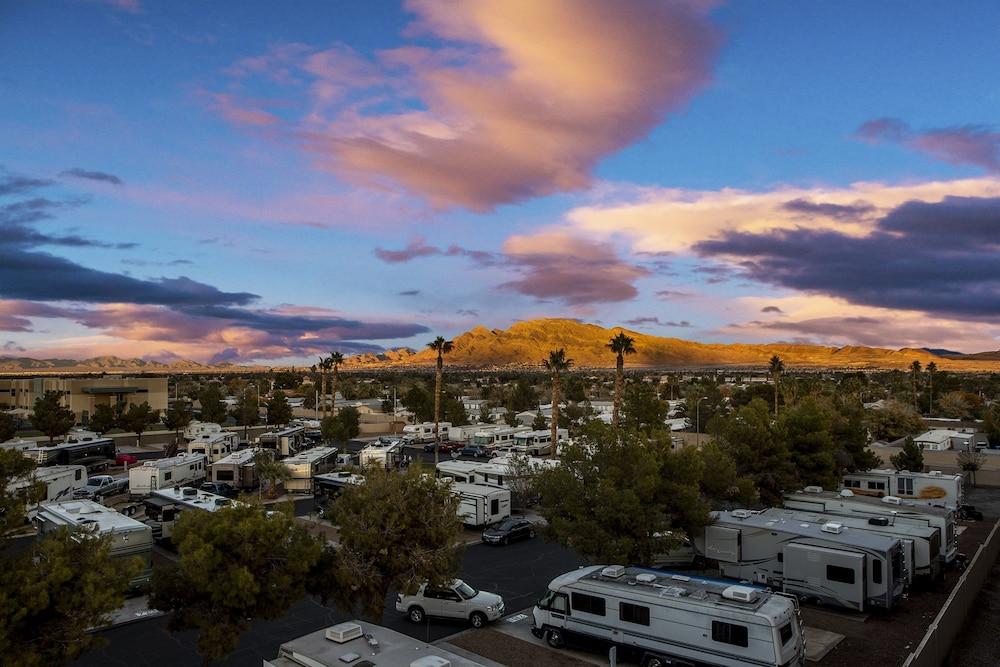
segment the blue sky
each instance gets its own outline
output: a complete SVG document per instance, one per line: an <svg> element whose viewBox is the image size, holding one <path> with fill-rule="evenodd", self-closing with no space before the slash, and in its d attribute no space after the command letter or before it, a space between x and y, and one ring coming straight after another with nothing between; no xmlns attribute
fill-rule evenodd
<svg viewBox="0 0 1000 667"><path fill-rule="evenodd" d="M706 341L773 341L943 347L972 351L1000 348L1000 269L992 251L1000 233L1000 137L994 125L1000 84L1000 6L968 2L959 13L935 3L678 3L524 2L216 3L121 0L114 2L10 2L0 7L0 147L0 245L0 317L0 354L78 356L93 354L270 362L303 360L334 347L350 352L424 343L436 334L455 335L477 324L500 328L522 318L561 316ZM65 281L109 285L100 297L67 296ZM927 216L952 244L918 226ZM953 268L924 272L918 267L939 264Z"/></svg>

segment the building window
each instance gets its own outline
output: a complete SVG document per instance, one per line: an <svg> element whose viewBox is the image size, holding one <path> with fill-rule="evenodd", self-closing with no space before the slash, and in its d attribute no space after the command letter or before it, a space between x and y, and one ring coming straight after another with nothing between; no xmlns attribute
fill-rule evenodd
<svg viewBox="0 0 1000 667"><path fill-rule="evenodd" d="M605 616L605 599L580 593L573 592L571 599L571 606L573 610L600 616Z"/></svg>
<svg viewBox="0 0 1000 667"><path fill-rule="evenodd" d="M826 572L826 576L827 580L834 582L852 585L855 583L855 571L850 568L833 565L827 565Z"/></svg>
<svg viewBox="0 0 1000 667"><path fill-rule="evenodd" d="M845 479L844 484L845 488L861 488L861 481L852 479Z"/></svg>
<svg viewBox="0 0 1000 667"><path fill-rule="evenodd" d="M868 489L881 490L885 490L885 482L876 482L868 481Z"/></svg>
<svg viewBox="0 0 1000 667"><path fill-rule="evenodd" d="M712 621L712 639L715 641L742 647L748 647L748 629L746 626L733 624L720 621Z"/></svg>
<svg viewBox="0 0 1000 667"><path fill-rule="evenodd" d="M649 626L650 622L650 612L648 607L621 602L619 610L621 621L631 623Z"/></svg>

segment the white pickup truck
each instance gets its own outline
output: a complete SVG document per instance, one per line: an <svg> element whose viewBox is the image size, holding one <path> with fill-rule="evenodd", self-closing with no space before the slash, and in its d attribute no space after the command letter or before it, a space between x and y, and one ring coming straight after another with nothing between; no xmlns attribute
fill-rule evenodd
<svg viewBox="0 0 1000 667"><path fill-rule="evenodd" d="M87 483L83 488L77 489L74 493L74 498L95 498L112 496L117 494L124 493L128 488L129 481L127 477L115 478L109 475L98 475L89 477Z"/></svg>

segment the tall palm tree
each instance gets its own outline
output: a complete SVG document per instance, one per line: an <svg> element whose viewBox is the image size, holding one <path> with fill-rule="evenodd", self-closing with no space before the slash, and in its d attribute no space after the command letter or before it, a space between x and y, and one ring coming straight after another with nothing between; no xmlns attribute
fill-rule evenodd
<svg viewBox="0 0 1000 667"><path fill-rule="evenodd" d="M561 383L561 374L568 371L573 366L573 360L566 357L564 348L550 351L548 358L543 360L543 364L552 376L552 412L551 433L552 447L550 453L550 458L555 457L557 445L557 433L559 418L559 406Z"/></svg>
<svg viewBox="0 0 1000 667"><path fill-rule="evenodd" d="M322 409L322 418L327 417L327 404L326 400L327 394L327 376L332 364L328 358L324 357L320 357L319 364L321 375L321 390L320 397Z"/></svg>
<svg viewBox="0 0 1000 667"><path fill-rule="evenodd" d="M774 383L774 408L775 416L777 419L778 411L779 389L781 375L784 370L784 363L778 355L773 355L769 363L769 371Z"/></svg>
<svg viewBox="0 0 1000 667"><path fill-rule="evenodd" d="M933 416L933 383L935 375L938 369L935 362L931 361L926 368L928 375L929 405L929 414Z"/></svg>
<svg viewBox="0 0 1000 667"><path fill-rule="evenodd" d="M919 411L918 404L918 396L919 382L922 368L919 360L915 360L910 364L910 369L913 388L913 403L915 411Z"/></svg>
<svg viewBox="0 0 1000 667"><path fill-rule="evenodd" d="M335 408L336 396L339 384L339 367L344 361L344 357L341 352L333 351L328 359L328 360L332 369L332 385L331 389L332 397L332 402L330 411L331 415L335 414Z"/></svg>
<svg viewBox="0 0 1000 667"><path fill-rule="evenodd" d="M607 345L608 349L616 354L616 367L615 390L612 422L615 426L619 426L619 418L623 388L624 355L635 354L634 339L620 331L618 334L613 337Z"/></svg>
<svg viewBox="0 0 1000 667"><path fill-rule="evenodd" d="M439 462L439 449L440 439L439 426L443 371L443 356L452 351L453 343L444 339L439 335L435 340L427 344L428 348L437 352L436 365L435 387L434 402L434 435L435 439L434 456L435 466Z"/></svg>

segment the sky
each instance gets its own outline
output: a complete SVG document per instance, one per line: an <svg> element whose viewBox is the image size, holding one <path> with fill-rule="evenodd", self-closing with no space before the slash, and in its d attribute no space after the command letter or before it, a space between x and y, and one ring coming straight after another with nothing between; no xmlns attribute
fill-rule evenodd
<svg viewBox="0 0 1000 667"><path fill-rule="evenodd" d="M500 329L525 318L562 317L703 342L791 342L982 351L1000 349L1000 9L1000 3L969 1L957 13L936 2L848 3L554 0L371 0L363 2L6 1L0 10L0 356L67 357L115 356L264 364L311 363L320 354L421 346L438 335L452 337L476 325Z"/></svg>

